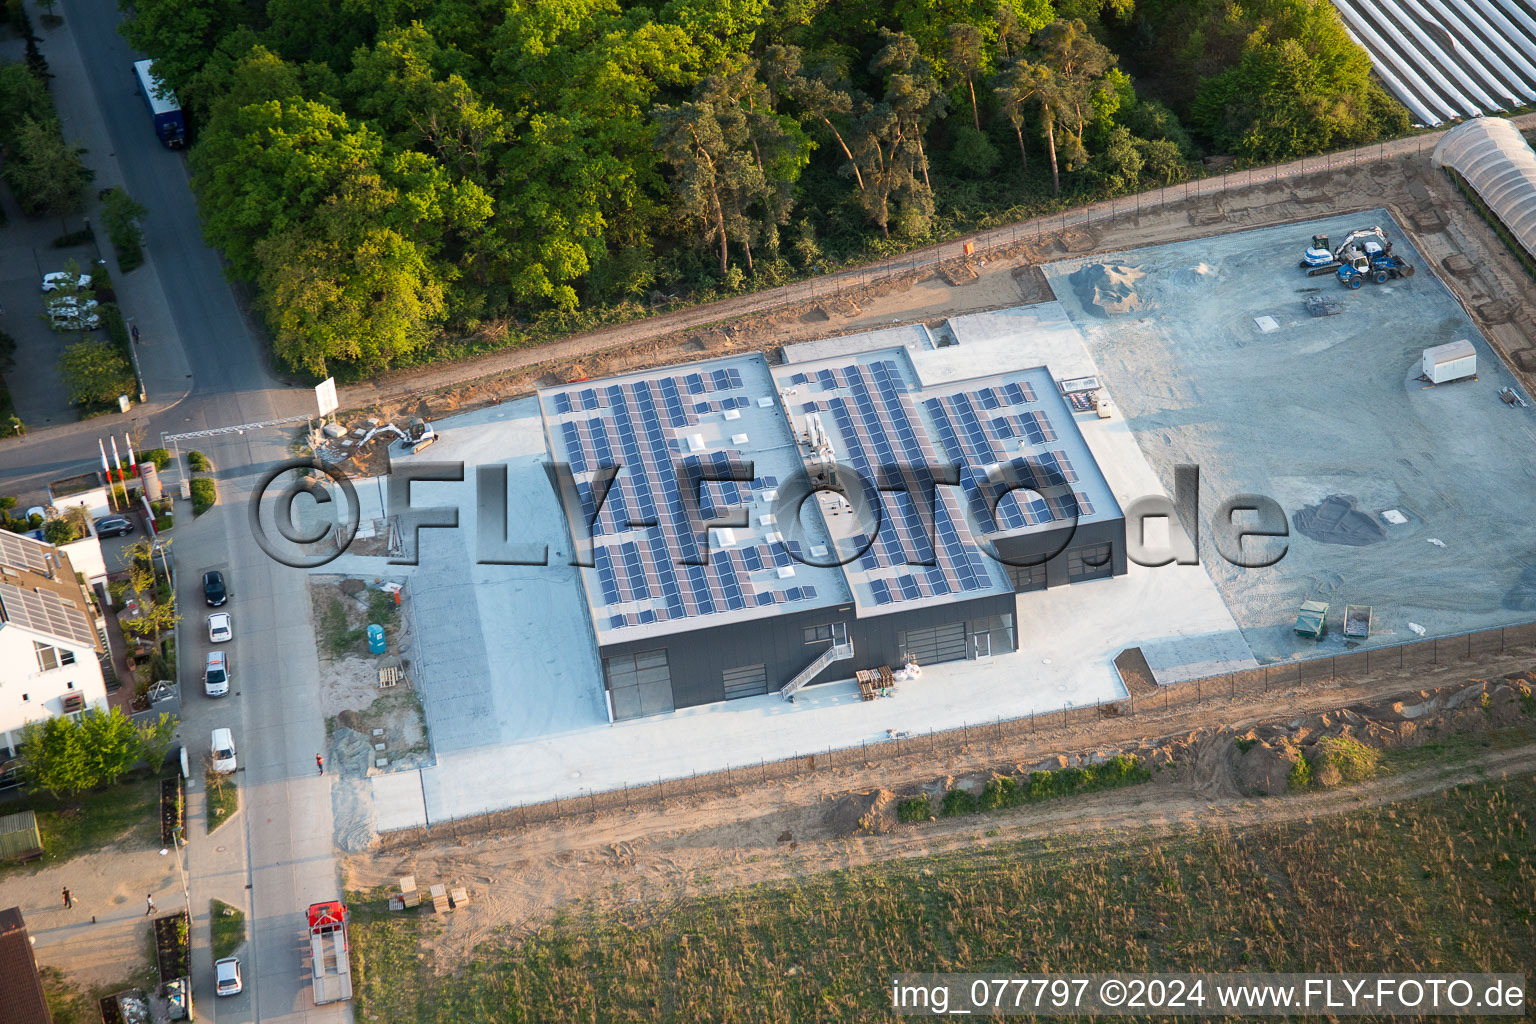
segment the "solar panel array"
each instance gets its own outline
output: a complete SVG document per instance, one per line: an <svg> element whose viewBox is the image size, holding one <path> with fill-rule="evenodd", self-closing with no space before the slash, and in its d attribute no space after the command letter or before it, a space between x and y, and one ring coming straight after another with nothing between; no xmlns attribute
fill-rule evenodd
<svg viewBox="0 0 1536 1024"><path fill-rule="evenodd" d="M749 407L751 399L739 392L745 386L740 369L730 368L560 391L549 399L556 414L550 429L562 442L582 505L584 523L592 523L596 615L599 628L615 629L815 600L816 586L781 587L780 567L792 567L803 554L795 542L761 543L708 551L708 565L684 564L704 561L704 523L725 518L751 501L735 480L702 482L697 510L691 510L683 488L705 476L732 476L744 465L738 450L693 451L686 440L704 413ZM621 466L598 514L598 496L591 483L596 470ZM777 478L766 476L751 481L754 489L772 489Z"/></svg>
<svg viewBox="0 0 1536 1024"><path fill-rule="evenodd" d="M0 614L5 620L40 633L72 641L84 646L95 646L97 638L91 623L77 605L49 590L25 590L11 583L0 583Z"/></svg>
<svg viewBox="0 0 1536 1024"><path fill-rule="evenodd" d="M1035 392L1022 382L926 399L923 403L949 461L962 464L961 481L973 519L984 533L1004 532L1094 514L1091 500L1070 486L1078 481L1077 473L1065 451L1048 447L1058 436L1045 410L1026 408L1036 402Z"/></svg>
<svg viewBox="0 0 1536 1024"><path fill-rule="evenodd" d="M48 547L32 540L7 531L0 531L0 564L45 575L49 574L49 566L43 555L48 551Z"/></svg>
<svg viewBox="0 0 1536 1024"><path fill-rule="evenodd" d="M866 501L879 504L883 518L873 539L862 533L851 539L855 549L869 546L849 568L866 575L877 606L943 595L973 593L991 588L994 584L983 555L974 542L952 492L934 487L927 467L940 462L926 434L922 431L908 386L895 361L881 360L865 364L854 363L790 376L788 384L808 387L818 397L802 404L799 411L829 414L840 443L835 447L838 460L863 476ZM934 495L931 533L913 496ZM875 484L900 477L904 490L880 491Z"/></svg>

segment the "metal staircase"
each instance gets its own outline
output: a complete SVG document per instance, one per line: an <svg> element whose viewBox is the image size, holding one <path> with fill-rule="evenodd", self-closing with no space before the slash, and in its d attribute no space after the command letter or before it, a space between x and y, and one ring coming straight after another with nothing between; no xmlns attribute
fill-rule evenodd
<svg viewBox="0 0 1536 1024"><path fill-rule="evenodd" d="M835 662L851 659L854 655L854 648L850 639L830 645L814 660L783 686L779 692L783 698L789 699L825 669Z"/></svg>

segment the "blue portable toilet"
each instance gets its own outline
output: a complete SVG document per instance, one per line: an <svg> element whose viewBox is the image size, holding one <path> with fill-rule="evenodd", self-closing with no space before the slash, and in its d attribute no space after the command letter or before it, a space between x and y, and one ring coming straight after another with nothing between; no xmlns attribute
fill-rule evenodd
<svg viewBox="0 0 1536 1024"><path fill-rule="evenodd" d="M383 654L386 650L385 632L382 626L377 624L370 624L367 628L367 636L370 653L375 654Z"/></svg>

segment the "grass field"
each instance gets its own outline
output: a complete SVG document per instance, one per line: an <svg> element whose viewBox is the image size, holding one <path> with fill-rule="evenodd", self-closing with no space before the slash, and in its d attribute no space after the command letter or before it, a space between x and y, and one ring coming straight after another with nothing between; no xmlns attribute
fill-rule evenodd
<svg viewBox="0 0 1536 1024"><path fill-rule="evenodd" d="M239 807L239 789L234 775L214 773L210 768L205 774L205 785L206 803L205 813L207 830L210 834L235 814Z"/></svg>
<svg viewBox="0 0 1536 1024"><path fill-rule="evenodd" d="M213 959L219 959L232 955L246 937L245 919L243 913L236 908L218 899L211 899L210 905L211 941Z"/></svg>
<svg viewBox="0 0 1536 1024"><path fill-rule="evenodd" d="M35 870L67 861L80 854L99 850L110 845L145 846L158 841L158 781L152 778L135 778L126 782L74 798L55 799L44 793L33 793L14 804L3 807L3 814L29 809L36 812L45 852L42 858L26 866L0 865L0 877L11 871Z"/></svg>
<svg viewBox="0 0 1536 1024"><path fill-rule="evenodd" d="M886 978L895 971L1142 970L1257 971L1536 971L1536 851L1527 817L1536 798L1536 779L1462 786L1430 797L1313 822L1089 848L1070 842L1003 843L924 860L899 861L782 884L768 884L670 907L661 918L588 914L561 918L522 942L488 943L469 964L439 963L440 976L419 944L438 928L432 917L387 913L376 893L354 899L353 964L358 1019L396 1022L547 1021L860 1021L888 1019Z"/></svg>

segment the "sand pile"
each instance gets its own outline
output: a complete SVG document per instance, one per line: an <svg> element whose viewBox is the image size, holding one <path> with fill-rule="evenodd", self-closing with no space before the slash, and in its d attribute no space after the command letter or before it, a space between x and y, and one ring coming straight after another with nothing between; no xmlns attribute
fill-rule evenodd
<svg viewBox="0 0 1536 1024"><path fill-rule="evenodd" d="M1093 264L1084 267L1069 277L1083 308L1093 314L1105 317L1137 312L1150 308L1150 303L1140 292L1139 283L1146 275L1142 267L1122 264Z"/></svg>

